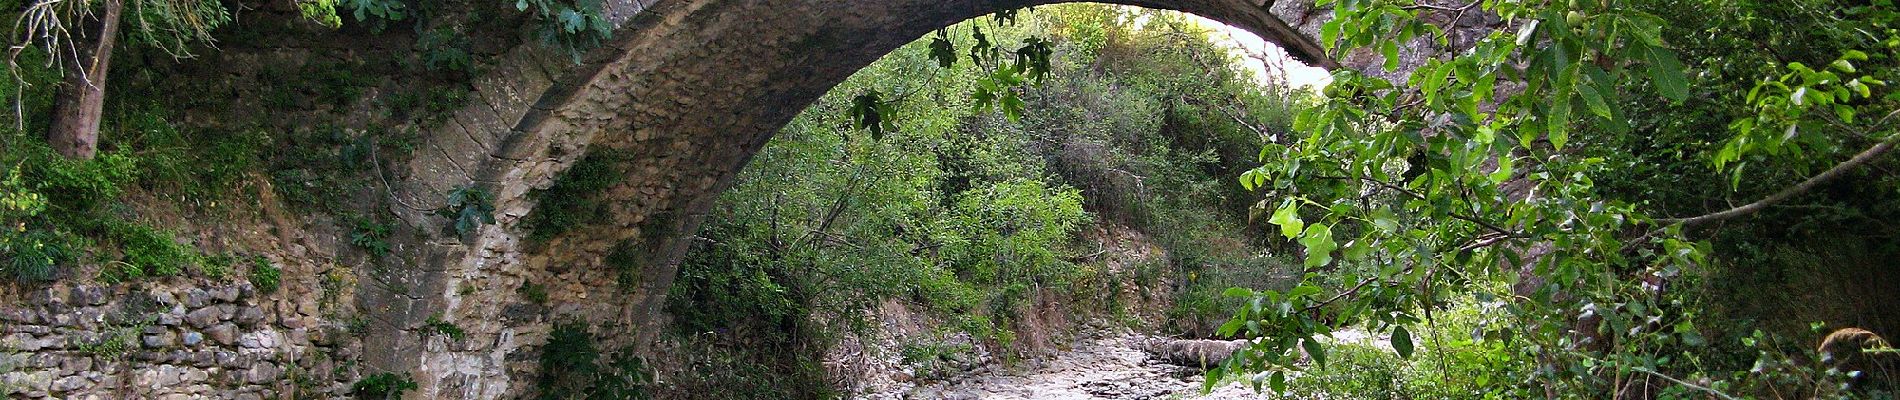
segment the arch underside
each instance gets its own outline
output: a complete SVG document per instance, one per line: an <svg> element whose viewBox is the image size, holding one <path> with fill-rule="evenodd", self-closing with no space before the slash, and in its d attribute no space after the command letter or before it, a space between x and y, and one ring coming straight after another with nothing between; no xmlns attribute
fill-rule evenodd
<svg viewBox="0 0 1900 400"><path fill-rule="evenodd" d="M647 252L667 265L679 261L685 243L671 238L691 234L701 216L753 154L797 114L843 80L893 50L935 30L998 11L1072 1L1060 0L711 1L676 0L656 5L627 25L610 51L588 64L599 67L551 90L542 103L556 103L543 115L526 115L514 131L530 136L579 135L589 144L579 151L606 149L631 157L622 168L630 177L606 195L614 211L600 225L608 231L570 235L579 240L646 241ZM1316 44L1260 5L1247 0L1111 0L1102 2L1183 11L1245 28L1285 48L1298 59L1329 67L1336 66ZM652 271L642 293L665 293L674 270L668 267ZM658 295L637 306L640 314L658 314ZM651 226L655 215L685 216L665 219L671 226ZM612 248L597 244L578 248Z"/></svg>
<svg viewBox="0 0 1900 400"><path fill-rule="evenodd" d="M458 113L453 124L427 138L435 152L414 160L398 196L420 202L469 181L495 192L499 224L485 227L471 238L435 237L415 246L417 257L436 267L405 276L420 294L360 301L386 310L387 319L413 325L436 315L460 323L472 339L460 344L397 335L369 341L371 347L395 350L378 362L385 369L416 371L423 398L518 396L531 377L532 361L507 355L539 345L556 315L576 316L595 324L595 335L611 336L603 350L620 345L649 346L663 325L662 301L700 219L747 161L781 128L830 89L885 54L939 28L1003 10L1065 2L1061 0L662 0L637 7L606 46L589 54L584 63L560 73L547 73L544 61L523 61L517 71L500 72L499 89L481 93L482 103ZM535 207L533 188L548 186L557 175L587 152L615 153L615 169L626 177L597 196L608 212L545 243L526 244L519 222ZM1290 24L1255 0L1113 0L1100 2L1182 11L1250 30L1311 65L1336 66L1296 25L1312 30L1320 21L1304 21L1311 7L1274 6L1303 20ZM521 299L509 295L526 281L546 285L555 298L539 317L520 317ZM634 288L616 288L614 272L602 261L615 251L635 253L637 282ZM415 227L432 226L428 214L413 210L394 210ZM458 293L462 287L477 287L493 295L469 296ZM549 55L543 50L502 60L531 60ZM533 76L509 81L511 73Z"/></svg>

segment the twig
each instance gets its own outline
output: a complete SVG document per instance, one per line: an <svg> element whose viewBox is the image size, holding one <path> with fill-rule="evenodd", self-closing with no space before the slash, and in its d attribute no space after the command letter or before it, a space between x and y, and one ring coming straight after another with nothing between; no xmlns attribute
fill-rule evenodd
<svg viewBox="0 0 1900 400"><path fill-rule="evenodd" d="M1345 291L1338 293L1324 301L1311 305L1303 309L1302 312L1309 312L1330 304L1351 295L1355 294L1364 287L1373 282L1384 282L1384 279L1376 278L1363 280L1359 284ZM1406 271L1410 270L1414 267L1407 267Z"/></svg>
<svg viewBox="0 0 1900 400"><path fill-rule="evenodd" d="M1446 213L1453 218L1473 223L1499 234L1505 235L1512 238L1527 238L1528 236L1520 232L1507 229L1476 217L1455 212ZM1426 200L1425 196L1409 189L1383 181L1364 177L1340 177L1318 176L1319 179L1352 179L1374 184L1382 188L1398 192L1419 200Z"/></svg>
<svg viewBox="0 0 1900 400"><path fill-rule="evenodd" d="M1714 389L1685 381L1651 370L1645 367L1631 367L1631 370L1650 374L1683 386L1706 392L1726 400L1740 400L1735 397Z"/></svg>

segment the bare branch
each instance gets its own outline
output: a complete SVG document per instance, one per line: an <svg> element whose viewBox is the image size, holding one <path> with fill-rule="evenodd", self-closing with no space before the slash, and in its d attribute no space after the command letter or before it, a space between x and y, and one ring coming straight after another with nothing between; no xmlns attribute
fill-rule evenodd
<svg viewBox="0 0 1900 400"><path fill-rule="evenodd" d="M1826 171L1760 200L1723 211L1687 218L1658 219L1657 222L1664 225L1680 224L1686 227L1690 227L1752 214L1800 194L1805 193L1820 185L1839 178L1848 172L1884 155L1892 150L1900 141L1900 134L1895 134Z"/></svg>

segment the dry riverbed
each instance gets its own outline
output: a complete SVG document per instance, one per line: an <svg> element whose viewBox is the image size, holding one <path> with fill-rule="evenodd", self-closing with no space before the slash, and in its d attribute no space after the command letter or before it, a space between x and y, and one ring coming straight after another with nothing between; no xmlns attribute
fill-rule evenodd
<svg viewBox="0 0 1900 400"><path fill-rule="evenodd" d="M1201 394L1202 378L1198 369L1167 364L1143 349L1148 337L1132 334L1117 334L1089 339L1079 339L1071 349L1045 359L1025 361L1011 367L987 367L946 381L917 386L907 384L863 395L867 399L968 399L999 400L1085 400L1104 399L1127 400L1170 399L1224 400L1270 398L1237 384L1223 386L1208 394Z"/></svg>

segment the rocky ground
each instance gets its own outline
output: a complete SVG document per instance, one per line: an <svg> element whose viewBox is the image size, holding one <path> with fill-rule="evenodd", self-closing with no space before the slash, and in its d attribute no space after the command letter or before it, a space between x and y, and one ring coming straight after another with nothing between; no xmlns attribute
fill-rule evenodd
<svg viewBox="0 0 1900 400"><path fill-rule="evenodd" d="M1072 348L1045 359L1024 361L1012 367L986 366L946 380L919 385L908 384L889 387L862 395L867 399L1083 400L1102 399L1133 400L1158 399L1189 399L1212 400L1269 398L1237 384L1227 385L1205 395L1201 393L1202 379L1199 369L1170 365L1146 350L1153 339L1146 336L1128 333L1115 333L1092 338L1079 338Z"/></svg>

